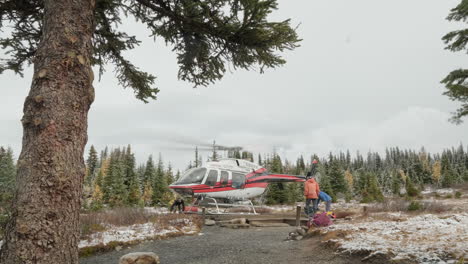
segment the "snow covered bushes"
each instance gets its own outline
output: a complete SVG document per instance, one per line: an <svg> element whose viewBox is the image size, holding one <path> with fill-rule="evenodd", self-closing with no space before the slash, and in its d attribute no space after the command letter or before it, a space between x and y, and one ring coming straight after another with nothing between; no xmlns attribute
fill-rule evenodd
<svg viewBox="0 0 468 264"><path fill-rule="evenodd" d="M138 243L144 240L157 239L188 234L194 234L198 232L202 225L202 218L197 215L169 214L162 213L157 209L150 210L139 208L120 208L101 212L94 212L80 215L81 233L81 240L79 244L81 255L83 256L105 251L112 250L120 246L124 246Z"/></svg>

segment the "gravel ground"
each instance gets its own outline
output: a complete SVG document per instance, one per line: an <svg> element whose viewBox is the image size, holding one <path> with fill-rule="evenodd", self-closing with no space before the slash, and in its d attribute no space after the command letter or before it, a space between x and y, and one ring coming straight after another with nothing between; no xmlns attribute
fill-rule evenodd
<svg viewBox="0 0 468 264"><path fill-rule="evenodd" d="M236 229L216 227L205 227L199 235L178 237L165 240L150 241L116 252L117 251L80 259L80 264L117 264L120 257L131 252L153 252L159 255L162 264L170 263L175 264L181 263L208 264L251 263L255 264L270 263L288 263L295 264L316 263L347 264L360 263L359 258L339 256L320 244L318 238L308 239L300 241L284 241L289 232L293 231L295 227Z"/></svg>

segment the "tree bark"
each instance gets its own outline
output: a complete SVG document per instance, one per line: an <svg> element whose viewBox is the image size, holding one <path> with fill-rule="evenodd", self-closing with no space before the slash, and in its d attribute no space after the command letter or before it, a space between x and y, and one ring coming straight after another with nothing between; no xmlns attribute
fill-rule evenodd
<svg viewBox="0 0 468 264"><path fill-rule="evenodd" d="M24 105L22 150L18 162L17 184L12 217L7 225L4 243L0 252L0 263L9 264L27 263L48 264L59 264L78 263L79 221L80 198L85 170L83 156L87 138L87 117L90 106L94 99L93 75L90 63L92 52L92 39L94 28L94 16L95 0L44 0L45 11L42 29L43 35L34 60L34 74L30 91Z"/></svg>

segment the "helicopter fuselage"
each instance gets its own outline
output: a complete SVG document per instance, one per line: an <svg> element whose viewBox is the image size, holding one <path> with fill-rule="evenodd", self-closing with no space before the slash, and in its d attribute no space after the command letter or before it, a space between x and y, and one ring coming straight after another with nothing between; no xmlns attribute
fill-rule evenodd
<svg viewBox="0 0 468 264"><path fill-rule="evenodd" d="M237 159L223 159L223 160L212 162L207 162L204 166L188 170L173 184L169 187L181 195L205 196L214 198L237 199L249 199L260 195L264 193L269 183L276 182L303 182L305 177L301 176L274 174L268 174L266 169L254 163L245 160Z"/></svg>

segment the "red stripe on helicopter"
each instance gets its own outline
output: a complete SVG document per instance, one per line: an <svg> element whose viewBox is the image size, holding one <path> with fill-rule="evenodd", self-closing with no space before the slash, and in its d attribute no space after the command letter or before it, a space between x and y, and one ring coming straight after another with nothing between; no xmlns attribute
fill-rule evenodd
<svg viewBox="0 0 468 264"><path fill-rule="evenodd" d="M260 175L256 177L252 177L248 179L247 180L248 184L250 182L259 182L263 181L265 182L277 180L289 180L293 181L302 182L306 180L304 179L296 176L288 175L275 174L272 174L268 175Z"/></svg>

